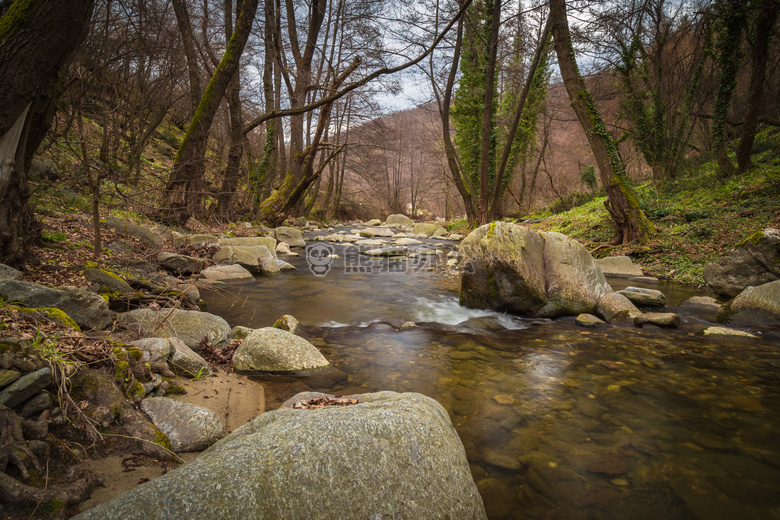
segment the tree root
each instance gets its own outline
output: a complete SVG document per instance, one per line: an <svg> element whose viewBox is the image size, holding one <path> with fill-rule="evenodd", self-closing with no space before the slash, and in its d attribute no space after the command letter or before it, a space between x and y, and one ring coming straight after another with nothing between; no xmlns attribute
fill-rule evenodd
<svg viewBox="0 0 780 520"><path fill-rule="evenodd" d="M90 473L65 486L59 487L52 487L43 489L29 486L24 484L4 473L0 473L0 502L11 504L39 504L54 501L60 502L67 506L78 504L88 499L95 488L103 484L96 475Z"/></svg>

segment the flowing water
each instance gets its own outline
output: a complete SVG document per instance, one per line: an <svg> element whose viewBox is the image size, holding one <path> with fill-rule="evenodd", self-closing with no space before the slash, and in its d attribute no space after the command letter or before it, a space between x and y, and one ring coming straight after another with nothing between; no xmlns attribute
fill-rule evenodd
<svg viewBox="0 0 780 520"><path fill-rule="evenodd" d="M266 379L281 385L345 394L384 390L420 392L437 400L447 409L465 447L474 477L490 518L569 519L780 519L780 329L758 329L759 339L701 338L695 332L713 323L714 316L676 305L697 292L679 286L661 285L671 311L678 312L684 323L676 331L615 325L599 329L579 329L572 319L534 320L459 307L457 300L457 278L443 271L446 256L424 256L406 261L371 260L355 254L355 247L336 246L326 276L314 276L304 256L292 259L297 271L235 285L205 295L210 311L225 317L232 325L269 326L283 313L298 317L312 341L337 369L318 377ZM627 284L622 280L609 280L617 290ZM403 327L404 322L418 322L418 327ZM446 251L452 243L442 242L439 248Z"/></svg>

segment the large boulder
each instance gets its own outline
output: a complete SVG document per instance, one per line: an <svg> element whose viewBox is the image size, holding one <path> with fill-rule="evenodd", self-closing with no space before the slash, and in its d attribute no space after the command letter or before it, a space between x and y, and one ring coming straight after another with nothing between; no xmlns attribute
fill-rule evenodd
<svg viewBox="0 0 780 520"><path fill-rule="evenodd" d="M158 263L165 268L178 274L188 274L199 273L205 266L205 261L202 259L170 252L160 252L157 256Z"/></svg>
<svg viewBox="0 0 780 520"><path fill-rule="evenodd" d="M158 311L146 308L126 312L120 315L119 322L146 337L168 338L175 337L181 340L190 348L196 348L204 336L208 338L215 347L221 347L229 341L231 328L223 318L206 312L181 310L182 309L162 309Z"/></svg>
<svg viewBox="0 0 780 520"><path fill-rule="evenodd" d="M221 265L211 266L207 268L200 273L201 278L211 281L232 280L253 280L255 276L245 268L237 264L235 265Z"/></svg>
<svg viewBox="0 0 780 520"><path fill-rule="evenodd" d="M146 245L153 248L163 245L166 241L162 236L146 227L138 225L127 223L113 216L109 216L101 224L105 227L112 229L121 234L137 238Z"/></svg>
<svg viewBox="0 0 780 520"><path fill-rule="evenodd" d="M0 263L0 281L9 280L23 280L23 273L11 267L4 264Z"/></svg>
<svg viewBox="0 0 780 520"><path fill-rule="evenodd" d="M244 340L233 355L233 364L237 370L276 373L291 373L326 367L329 363L316 347L304 339L287 331L271 327L253 330Z"/></svg>
<svg viewBox="0 0 780 520"><path fill-rule="evenodd" d="M718 321L738 326L767 326L780 324L780 279L755 287L748 287L730 302L723 306L718 315Z"/></svg>
<svg viewBox="0 0 780 520"><path fill-rule="evenodd" d="M141 409L151 420L154 425L169 438L172 449L175 453L201 451L212 445L225 434L225 428L216 413L206 408L190 403L175 401L166 397L151 397L141 401Z"/></svg>
<svg viewBox="0 0 780 520"><path fill-rule="evenodd" d="M385 221L388 226L401 227L412 226L413 222L410 218L402 214L392 214L387 217Z"/></svg>
<svg viewBox="0 0 780 520"><path fill-rule="evenodd" d="M559 233L542 233L511 223L495 222L477 229L464 239L459 250L460 267L462 271L460 295L460 304L475 308L488 308L522 315L553 318L562 316L596 312L599 299L612 290L595 261L581 244Z"/></svg>
<svg viewBox="0 0 780 520"><path fill-rule="evenodd" d="M598 314L608 322L619 321L634 321L632 320L643 313L625 296L617 292L610 292L601 297L598 303Z"/></svg>
<svg viewBox="0 0 780 520"><path fill-rule="evenodd" d="M181 340L172 336L169 340L171 351L170 362L175 372L190 377L195 377L208 376L212 374L210 366L204 359Z"/></svg>
<svg viewBox="0 0 780 520"><path fill-rule="evenodd" d="M412 232L415 235L425 235L429 237L433 236L441 227L440 225L431 223L419 223L414 225Z"/></svg>
<svg viewBox="0 0 780 520"><path fill-rule="evenodd" d="M265 413L239 428L185 465L81 514L78 519L122 518L126 520L157 518L197 518L351 519L398 518L411 519L448 518L453 520L486 518L484 506L470 473L464 449L444 408L429 397L412 393L381 392L354 396L360 404L307 409L285 408ZM310 396L305 394L294 398L297 402Z"/></svg>
<svg viewBox="0 0 780 520"><path fill-rule="evenodd" d="M222 246L239 246L243 247L264 246L276 257L277 240L275 238L268 236L264 236L262 237L246 237L226 238L220 239L219 244Z"/></svg>
<svg viewBox="0 0 780 520"><path fill-rule="evenodd" d="M20 280L0 281L0 298L8 302L18 302L27 307L36 308L56 308L62 310L81 327L95 329L104 329L112 323L111 315L106 301L100 296L83 288L64 286L59 290Z"/></svg>
<svg viewBox="0 0 780 520"><path fill-rule="evenodd" d="M754 234L733 248L727 256L715 262L707 264L703 272L703 276L708 285L717 293L731 297L735 296L749 286L756 287L780 279L780 229L767 228Z"/></svg>
<svg viewBox="0 0 780 520"><path fill-rule="evenodd" d="M98 288L106 288L110 291L115 292L119 292L125 294L133 293L133 289L122 279L117 275L109 271L93 268L88 268L83 272L84 278L100 287Z"/></svg>
<svg viewBox="0 0 780 520"><path fill-rule="evenodd" d="M620 276L644 276L641 267L633 263L630 257L626 256L613 256L595 260L605 275Z"/></svg>
<svg viewBox="0 0 780 520"><path fill-rule="evenodd" d="M274 229L274 238L279 241L287 243L291 247L305 247L305 242L300 231L294 228L283 226Z"/></svg>
<svg viewBox="0 0 780 520"><path fill-rule="evenodd" d="M219 265L231 265L236 264L253 273L258 274L262 272L278 272L277 257L264 245L257 245L255 246L223 246L213 257L213 261Z"/></svg>

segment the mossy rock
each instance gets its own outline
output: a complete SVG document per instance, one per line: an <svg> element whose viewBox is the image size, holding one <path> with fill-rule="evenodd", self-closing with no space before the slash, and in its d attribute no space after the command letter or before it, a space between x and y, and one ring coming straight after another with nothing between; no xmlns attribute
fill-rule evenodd
<svg viewBox="0 0 780 520"><path fill-rule="evenodd" d="M66 313L60 309L51 307L39 308L16 308L25 313L41 312L46 314L55 321L65 326L72 328L78 332L82 331L79 325Z"/></svg>

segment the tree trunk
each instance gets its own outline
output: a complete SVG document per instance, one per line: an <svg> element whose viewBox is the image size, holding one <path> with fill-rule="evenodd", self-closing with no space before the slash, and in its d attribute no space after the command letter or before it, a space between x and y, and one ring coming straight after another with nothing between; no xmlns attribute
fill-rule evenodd
<svg viewBox="0 0 780 520"><path fill-rule="evenodd" d="M175 158L173 168L166 187L167 206L165 211L168 220L182 224L201 206L201 190L208 132L230 82L238 69L240 58L252 27L259 0L245 0L237 20L235 29L220 63L217 67L201 99L186 133L180 149Z"/></svg>
<svg viewBox="0 0 780 520"><path fill-rule="evenodd" d="M494 178L496 140L495 129L496 99L497 89L495 85L498 38L501 16L501 0L493 0L493 3L486 4L486 18L489 22L489 34L486 52L487 57L486 64L484 101L480 137L480 177L479 220L480 226L489 222L489 206L492 190L498 187L490 185Z"/></svg>
<svg viewBox="0 0 780 520"><path fill-rule="evenodd" d="M192 27L186 3L184 0L173 0L173 6L180 35L181 35L183 47L186 59L190 85L190 102L191 108L190 117L194 116L200 102L202 91L200 79L200 69L199 69Z"/></svg>
<svg viewBox="0 0 780 520"><path fill-rule="evenodd" d="M52 0L23 1L18 0L11 3L5 2L6 9L0 18L0 68L3 72L3 79L0 83L0 262L20 266L34 241L40 236L40 228L28 203L29 193L26 182L26 173L34 154L48 129L53 113L53 102L62 90L58 80L60 71L67 65L74 50L78 47L88 31L94 0L74 0L67 2Z"/></svg>
<svg viewBox="0 0 780 520"><path fill-rule="evenodd" d="M587 87L579 72L575 58L570 36L564 0L550 0L550 15L555 48L558 58L560 69L570 100L588 140L599 168L602 183L609 199L604 203L615 225L616 232L615 243L645 242L655 228L642 212L637 199L628 181L613 138L609 133Z"/></svg>
<svg viewBox="0 0 780 520"><path fill-rule="evenodd" d="M764 90L769 50L769 43L773 27L777 18L780 4L777 0L763 0L762 4L756 15L753 63L747 105L747 109L744 119L741 138L736 154L738 164L738 168L741 173L753 167L750 154L754 142L758 119L762 107L761 102Z"/></svg>

